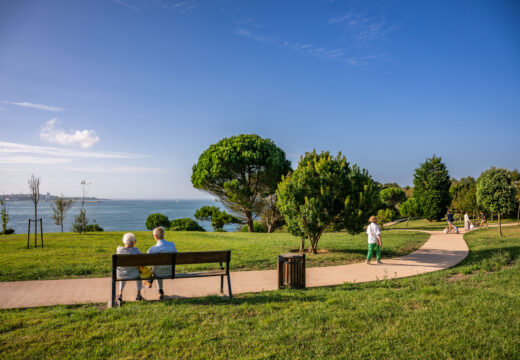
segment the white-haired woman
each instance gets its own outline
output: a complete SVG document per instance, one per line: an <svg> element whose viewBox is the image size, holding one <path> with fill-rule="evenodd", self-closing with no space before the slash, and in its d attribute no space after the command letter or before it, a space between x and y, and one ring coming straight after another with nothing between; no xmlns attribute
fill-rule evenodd
<svg viewBox="0 0 520 360"><path fill-rule="evenodd" d="M124 246L118 246L116 250L116 254L143 254L140 250L134 246L137 241L133 233L126 233L123 237ZM117 267L117 278L122 279L134 279L139 278L139 270L136 266L134 267ZM137 295L136 300L143 300L141 293L142 285L142 280L137 280ZM117 299L120 303L122 301L123 290L127 281L120 281L120 285L119 287L120 293Z"/></svg>

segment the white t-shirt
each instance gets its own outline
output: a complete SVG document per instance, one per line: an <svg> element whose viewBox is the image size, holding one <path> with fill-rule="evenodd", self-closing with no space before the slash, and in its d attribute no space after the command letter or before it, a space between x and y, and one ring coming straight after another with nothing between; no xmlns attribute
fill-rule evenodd
<svg viewBox="0 0 520 360"><path fill-rule="evenodd" d="M375 223L370 223L367 228L368 239L368 243L371 244L373 244L377 242L377 238L381 233L380 227Z"/></svg>
<svg viewBox="0 0 520 360"><path fill-rule="evenodd" d="M469 222L470 220L470 219L468 215L469 214L465 214L464 216L464 220L465 222Z"/></svg>

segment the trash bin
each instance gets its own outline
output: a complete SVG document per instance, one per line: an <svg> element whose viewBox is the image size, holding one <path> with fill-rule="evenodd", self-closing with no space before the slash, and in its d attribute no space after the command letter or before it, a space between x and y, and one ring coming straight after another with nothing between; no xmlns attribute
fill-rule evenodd
<svg viewBox="0 0 520 360"><path fill-rule="evenodd" d="M278 288L281 289L285 288L300 289L306 289L305 257L305 254L295 253L287 253L278 256L277 268L278 272Z"/></svg>

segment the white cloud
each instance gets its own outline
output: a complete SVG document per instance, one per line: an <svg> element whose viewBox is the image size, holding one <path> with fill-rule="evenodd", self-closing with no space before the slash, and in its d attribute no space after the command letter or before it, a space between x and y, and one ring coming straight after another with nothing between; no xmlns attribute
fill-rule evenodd
<svg viewBox="0 0 520 360"><path fill-rule="evenodd" d="M32 108L42 110L58 112L64 111L64 109L62 108L51 106L39 104L36 104L28 102L20 102L2 101L3 104L13 105L18 106Z"/></svg>
<svg viewBox="0 0 520 360"><path fill-rule="evenodd" d="M137 159L150 157L146 155L127 153L107 152L103 152L81 151L62 148L35 146L30 145L6 142L0 142L0 157L18 153L25 154L45 155L49 156L64 157L68 158L71 157L85 158L106 159Z"/></svg>
<svg viewBox="0 0 520 360"><path fill-rule="evenodd" d="M62 164L70 162L70 159L65 158L45 157L23 156L8 156L4 157L0 156L0 164L37 164L41 165L56 164Z"/></svg>
<svg viewBox="0 0 520 360"><path fill-rule="evenodd" d="M129 166L117 167L71 167L67 166L61 168L71 171L83 172L100 173L131 173L135 174L166 173L167 171L161 168L136 167Z"/></svg>
<svg viewBox="0 0 520 360"><path fill-rule="evenodd" d="M136 11L140 11L140 8L124 1L122 0L111 0L115 3L126 7Z"/></svg>
<svg viewBox="0 0 520 360"><path fill-rule="evenodd" d="M49 121L46 124L41 130L40 134L40 138L45 141L58 144L65 145L79 145L80 147L85 149L91 147L99 141L99 138L94 130L77 130L70 132L68 132L62 129L56 129L55 126L57 122L57 118L54 118Z"/></svg>

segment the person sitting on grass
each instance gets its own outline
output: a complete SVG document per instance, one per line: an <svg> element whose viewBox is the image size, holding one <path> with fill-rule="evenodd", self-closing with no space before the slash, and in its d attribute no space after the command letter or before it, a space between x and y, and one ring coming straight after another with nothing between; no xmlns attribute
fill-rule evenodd
<svg viewBox="0 0 520 360"><path fill-rule="evenodd" d="M156 253L178 253L176 248L175 243L164 240L164 230L162 227L158 227L153 230L153 235L157 245L152 246L148 251L149 254ZM168 265L162 266L154 266L152 270L155 276L170 276L172 271L172 267ZM163 284L163 279L157 279L157 285L159 294L159 298L162 300L164 297ZM151 288L151 282L148 282L148 283Z"/></svg>
<svg viewBox="0 0 520 360"><path fill-rule="evenodd" d="M370 260L372 259L374 247L376 248L376 260L377 258L376 264L381 264L381 249L382 245L381 234L381 230L377 222L377 217L372 215L369 219L370 223L367 228L368 240L368 251L366 263L370 265Z"/></svg>
<svg viewBox="0 0 520 360"><path fill-rule="evenodd" d="M116 248L116 254L143 254L140 250L134 246L137 241L133 233L125 233L122 240L124 244L124 247L120 246ZM117 278L122 279L134 279L139 278L139 270L137 266L133 266L129 267L117 267ZM120 293L117 299L121 304L122 302L123 290L127 281L120 281L119 291ZM141 300L143 299L141 294L142 284L141 280L137 280L137 295L136 300Z"/></svg>

